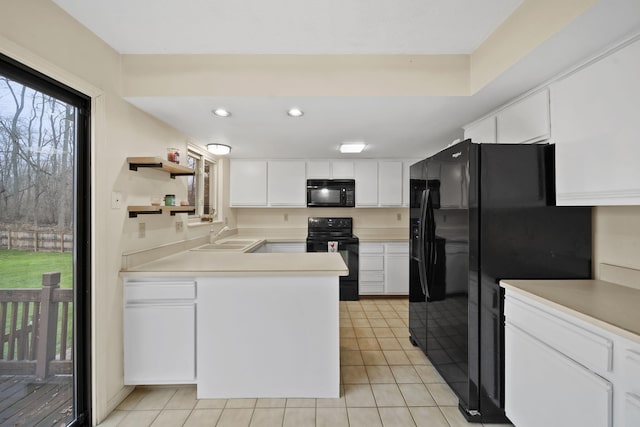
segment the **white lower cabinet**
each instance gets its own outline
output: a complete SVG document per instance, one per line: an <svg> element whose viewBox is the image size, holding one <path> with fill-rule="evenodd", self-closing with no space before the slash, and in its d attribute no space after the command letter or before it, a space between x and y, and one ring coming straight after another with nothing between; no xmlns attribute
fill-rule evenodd
<svg viewBox="0 0 640 427"><path fill-rule="evenodd" d="M361 242L359 246L359 295L408 295L409 289L409 249L408 242Z"/></svg>
<svg viewBox="0 0 640 427"><path fill-rule="evenodd" d="M407 295L409 291L409 246L407 242L395 243L385 243L385 294L392 294Z"/></svg>
<svg viewBox="0 0 640 427"><path fill-rule="evenodd" d="M124 286L125 301L124 314L124 381L125 385L150 384L194 384L196 378L195 355L195 323L196 315L195 292L195 281L173 280L136 281L127 280Z"/></svg>
<svg viewBox="0 0 640 427"><path fill-rule="evenodd" d="M513 290L505 289L505 408L507 417L518 427L557 426L606 426L621 427L640 426L640 344L598 326Z"/></svg>
<svg viewBox="0 0 640 427"><path fill-rule="evenodd" d="M612 426L612 387L611 383L520 329L507 323L505 330L506 344L506 391L505 404L507 416L517 427L557 426Z"/></svg>

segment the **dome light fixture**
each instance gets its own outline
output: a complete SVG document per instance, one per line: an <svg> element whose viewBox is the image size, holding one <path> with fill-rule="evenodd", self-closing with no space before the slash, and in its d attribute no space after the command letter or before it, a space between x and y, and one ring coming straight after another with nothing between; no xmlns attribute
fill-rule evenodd
<svg viewBox="0 0 640 427"><path fill-rule="evenodd" d="M356 142L358 143L344 143L340 145L340 152L343 153L358 153L362 152L366 145L367 144L360 142Z"/></svg>
<svg viewBox="0 0 640 427"><path fill-rule="evenodd" d="M214 115L215 115L219 117L227 117L231 116L231 113L227 110L223 108L217 108L212 111Z"/></svg>
<svg viewBox="0 0 640 427"><path fill-rule="evenodd" d="M287 114L291 117L300 117L304 115L304 113L301 109L297 108L290 108L287 112Z"/></svg>
<svg viewBox="0 0 640 427"><path fill-rule="evenodd" d="M231 149L232 148L228 145L215 143L210 143L212 144L207 144L207 150L211 153L215 155L226 155L230 153Z"/></svg>

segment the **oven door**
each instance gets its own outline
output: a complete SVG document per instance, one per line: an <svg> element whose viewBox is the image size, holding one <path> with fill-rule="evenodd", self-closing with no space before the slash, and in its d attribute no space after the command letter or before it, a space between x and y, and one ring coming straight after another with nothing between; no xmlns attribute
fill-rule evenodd
<svg viewBox="0 0 640 427"><path fill-rule="evenodd" d="M358 260L358 242L352 239L346 240L328 238L323 240L307 239L307 252L329 252L329 243L334 241L337 245L337 252L340 253L344 261L348 268L349 272L347 276L340 276L340 300L357 300L359 295L358 284L358 273L359 269Z"/></svg>

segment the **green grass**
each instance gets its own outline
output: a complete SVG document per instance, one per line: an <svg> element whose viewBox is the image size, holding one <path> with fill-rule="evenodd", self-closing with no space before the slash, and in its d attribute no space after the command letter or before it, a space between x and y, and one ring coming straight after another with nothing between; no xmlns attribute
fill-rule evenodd
<svg viewBox="0 0 640 427"><path fill-rule="evenodd" d="M47 252L35 252L0 249L0 288L4 289L42 288L42 274L49 272L61 272L61 288L73 288L73 259L71 253ZM69 333L67 344L68 349L72 346L73 315L69 313L69 319L67 325ZM8 305L7 323L4 333L9 334L10 325L8 321L11 317L12 306ZM61 315L62 304L59 305L58 332L63 321ZM18 319L21 319L23 307L22 302L17 308ZM6 358L8 348L6 344L2 350L2 358ZM57 343L57 352L60 348L60 343Z"/></svg>
<svg viewBox="0 0 640 427"><path fill-rule="evenodd" d="M68 253L48 252L35 252L12 250L0 249L0 288L40 288L42 284L42 274L48 272L61 272L61 287L66 288L72 288L73 280L72 268L73 264L72 254Z"/></svg>

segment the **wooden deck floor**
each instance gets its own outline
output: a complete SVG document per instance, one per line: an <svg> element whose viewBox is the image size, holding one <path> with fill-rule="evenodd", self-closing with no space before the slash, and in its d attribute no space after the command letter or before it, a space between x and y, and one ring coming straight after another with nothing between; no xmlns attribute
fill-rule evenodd
<svg viewBox="0 0 640 427"><path fill-rule="evenodd" d="M72 398L73 394L71 376L57 376L41 381L36 381L34 377L28 376L0 376L0 426L4 427L19 426L36 426L41 427L64 426L71 420L72 412Z"/></svg>

